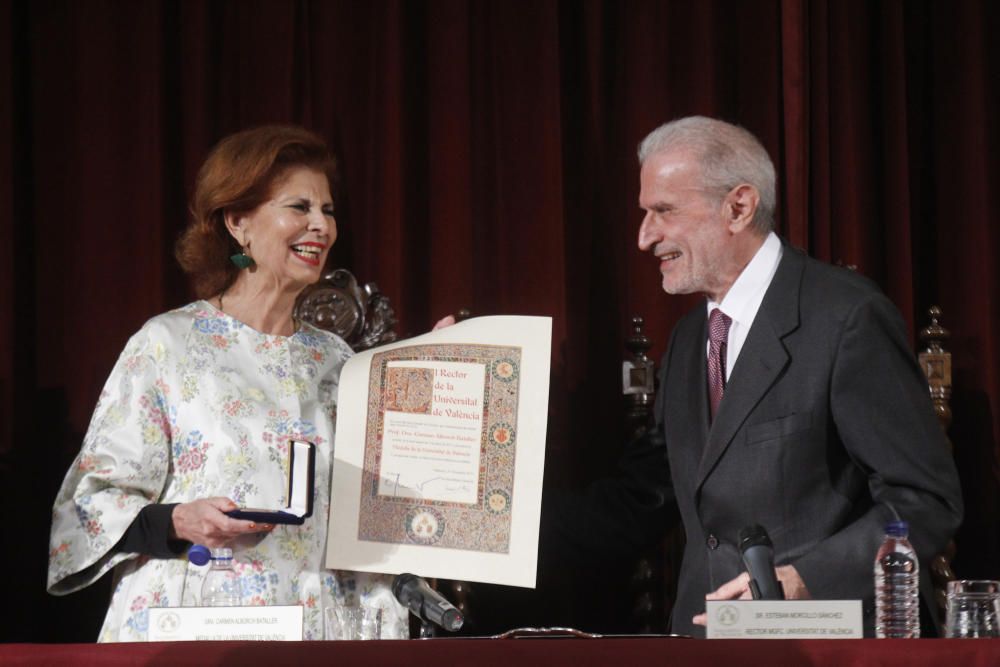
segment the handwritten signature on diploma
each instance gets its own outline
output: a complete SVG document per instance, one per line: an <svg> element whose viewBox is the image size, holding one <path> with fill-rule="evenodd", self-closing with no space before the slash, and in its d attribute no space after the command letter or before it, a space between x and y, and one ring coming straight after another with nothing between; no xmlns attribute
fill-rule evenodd
<svg viewBox="0 0 1000 667"><path fill-rule="evenodd" d="M454 480L450 480L440 476L436 476L413 484L413 488L420 492L424 492L424 487L435 482L453 482L444 486L445 490L450 492L459 491L465 492L471 490L471 485L467 482L462 482L454 483ZM400 484L401 473L396 473L390 476L392 487L391 496L398 496Z"/></svg>
<svg viewBox="0 0 1000 667"><path fill-rule="evenodd" d="M425 480L414 485L419 491L423 491L425 486L429 485L436 482L441 482L445 483L444 489L447 491L468 491L472 488L469 483L465 481L451 479L443 477L437 476Z"/></svg>

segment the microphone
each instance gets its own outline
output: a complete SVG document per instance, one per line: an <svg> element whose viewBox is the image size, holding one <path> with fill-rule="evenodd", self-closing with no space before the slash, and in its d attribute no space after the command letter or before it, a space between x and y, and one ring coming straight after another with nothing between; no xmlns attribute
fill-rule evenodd
<svg viewBox="0 0 1000 667"><path fill-rule="evenodd" d="M753 599L758 600L785 600L784 592L781 584L777 579L774 566L773 545L765 529L761 526L755 524L743 528L739 534L739 548L750 578L750 587Z"/></svg>
<svg viewBox="0 0 1000 667"><path fill-rule="evenodd" d="M397 600L419 618L426 622L431 622L450 632L455 632L462 627L464 620L459 610L436 591L432 589L424 579L416 575L408 573L402 573L395 578L392 585L392 591Z"/></svg>

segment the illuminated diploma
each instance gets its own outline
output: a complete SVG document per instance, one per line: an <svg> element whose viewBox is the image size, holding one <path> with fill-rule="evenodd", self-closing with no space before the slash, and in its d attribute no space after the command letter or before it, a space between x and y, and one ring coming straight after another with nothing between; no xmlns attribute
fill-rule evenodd
<svg viewBox="0 0 1000 667"><path fill-rule="evenodd" d="M326 565L330 568L389 573L411 572L423 576L531 587L535 585L551 348L551 318L499 316L471 319L448 328L358 354L345 364L340 380Z"/></svg>

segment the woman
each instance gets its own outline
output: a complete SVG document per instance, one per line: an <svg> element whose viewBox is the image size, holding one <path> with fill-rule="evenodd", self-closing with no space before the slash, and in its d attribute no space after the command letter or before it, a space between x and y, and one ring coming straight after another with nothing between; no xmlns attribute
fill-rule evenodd
<svg viewBox="0 0 1000 667"><path fill-rule="evenodd" d="M391 595L389 576L324 570L337 387L341 367L352 352L341 339L292 317L297 294L319 278L337 232L329 186L335 164L320 139L300 128L272 126L236 133L216 145L200 171L192 206L193 220L178 243L177 256L202 300L151 319L127 344L100 397L81 450L56 499L50 545L49 592L60 595L81 589L114 567L114 593L100 636L100 641L144 641L149 607L197 605L205 569L189 564L184 554L191 543L232 547L245 604L303 605L307 640L324 637L324 609L335 605L378 604L384 607L384 636L406 637L408 617ZM312 441L317 448L314 513L302 526L259 525L224 514L238 505L255 507L282 497L289 438Z"/></svg>

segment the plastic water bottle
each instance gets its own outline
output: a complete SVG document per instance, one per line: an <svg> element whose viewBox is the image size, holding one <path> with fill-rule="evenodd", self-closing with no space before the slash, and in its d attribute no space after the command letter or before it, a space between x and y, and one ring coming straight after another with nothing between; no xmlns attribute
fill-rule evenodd
<svg viewBox="0 0 1000 667"><path fill-rule="evenodd" d="M211 553L211 566L204 579L201 591L201 600L202 606L239 606L242 602L242 594L239 576L233 566L233 554L231 548L212 548Z"/></svg>
<svg viewBox="0 0 1000 667"><path fill-rule="evenodd" d="M908 524L904 521L896 521L886 524L884 541L878 551L874 565L876 614L875 621L875 633L877 638L916 638L920 637L919 612L919 566L916 554L908 539Z"/></svg>

